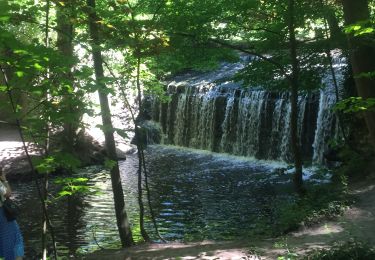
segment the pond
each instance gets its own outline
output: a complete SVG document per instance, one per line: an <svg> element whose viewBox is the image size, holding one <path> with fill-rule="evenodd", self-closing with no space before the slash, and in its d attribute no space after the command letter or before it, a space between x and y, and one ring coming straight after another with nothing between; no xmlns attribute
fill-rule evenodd
<svg viewBox="0 0 375 260"><path fill-rule="evenodd" d="M285 167L285 164L194 150L167 146L150 146L146 152L152 203L155 212L160 233L166 240L199 241L206 239L223 240L239 239L253 235L260 235L270 229L277 216L276 208L278 203L294 198L289 174L276 174L274 170L279 167ZM105 248L119 246L112 196L110 177L107 171L100 167L88 167L80 171L79 176L89 177L89 186L101 192L99 194L77 195L60 199L50 207L51 217L57 239L59 254L73 259L79 255L95 250L100 246ZM41 210L34 183L14 183L15 199L19 201L22 211L19 223L24 235L29 260L39 251L41 230ZM135 239L140 240L139 233L137 195L137 155L129 155L127 160L120 162L121 172L125 196L126 206L131 222ZM146 227L152 237L157 240L150 219L146 205L147 222ZM57 190L56 185L51 184L51 195Z"/></svg>

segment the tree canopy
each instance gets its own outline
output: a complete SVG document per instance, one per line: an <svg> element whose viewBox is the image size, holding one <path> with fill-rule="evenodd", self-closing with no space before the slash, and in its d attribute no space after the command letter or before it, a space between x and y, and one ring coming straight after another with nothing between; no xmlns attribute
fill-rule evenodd
<svg viewBox="0 0 375 260"><path fill-rule="evenodd" d="M84 115L93 116L96 112L92 94L98 91L103 122L99 126L106 137L106 163L111 169L113 189L115 194L116 214L123 246L129 246L133 243L124 205L113 135L117 133L126 138L128 131L112 126L110 103L122 103L130 118L138 128L138 115L142 113L142 100L145 95L156 95L165 102L169 101L164 88L164 82L179 73L190 71L208 71L218 67L221 61L235 62L243 55L249 56L251 61L234 77L245 87L261 87L275 91L288 93L291 101L290 137L295 169L294 183L298 192L303 196L302 168L303 164L297 126L298 114L298 94L323 89L322 76L330 72L334 78L332 50L337 49L347 58L355 80L357 96L342 100L335 110L348 113L363 113L370 139L375 143L375 26L375 3L371 0L320 0L316 1L298 0L144 0L9 0L0 2L0 94L4 110L13 112L0 120L18 125L23 133L45 150L44 158L33 165L39 172L48 174L59 168L74 169L79 167L78 132L87 126L82 119ZM133 97L135 102L128 101Z"/></svg>

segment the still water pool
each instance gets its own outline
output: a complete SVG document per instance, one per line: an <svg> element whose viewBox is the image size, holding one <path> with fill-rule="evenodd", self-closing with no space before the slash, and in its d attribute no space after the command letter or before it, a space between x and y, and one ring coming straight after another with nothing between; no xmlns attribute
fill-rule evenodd
<svg viewBox="0 0 375 260"><path fill-rule="evenodd" d="M150 146L146 152L152 203L160 232L166 240L197 241L207 239L223 240L244 238L253 235L261 235L267 226L271 227L276 217L275 209L277 204L283 201L293 199L290 175L274 173L275 168L286 166L277 163L173 147L161 146ZM91 188L97 190L100 194L76 195L59 199L50 206L51 218L55 230L59 252L67 258L75 258L80 254L92 251L100 247L119 246L116 226L110 177L102 167L89 167L80 171L79 176L90 178L88 183ZM23 213L18 222L23 232L29 260L40 251L41 219L40 205L34 183L14 183L15 199L19 201ZM129 155L127 160L120 162L121 173L127 210L130 217L135 239L140 240L139 233L137 195L137 155ZM157 240L149 216L149 212L146 207L147 220L146 227L152 237ZM58 186L51 184L51 199L55 196Z"/></svg>

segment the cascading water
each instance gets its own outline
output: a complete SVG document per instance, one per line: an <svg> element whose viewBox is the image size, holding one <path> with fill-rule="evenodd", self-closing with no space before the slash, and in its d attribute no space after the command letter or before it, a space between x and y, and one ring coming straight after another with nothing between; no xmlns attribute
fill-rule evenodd
<svg viewBox="0 0 375 260"><path fill-rule="evenodd" d="M344 79L342 71L346 68L346 63L345 59L340 56L339 53L334 53L333 57L335 57L333 64L335 73L335 75L330 74L323 78L323 84L324 88L320 90L319 107L319 111L317 119L317 124L313 146L314 150L313 161L320 162L324 160L323 156L325 151L327 151L330 139L335 138L335 139L342 138L343 134L339 132L340 127L338 118L332 110L335 103L340 100L336 100L343 97L343 93L339 93L341 89L335 87L340 87L334 85L335 80L338 82L343 82Z"/></svg>
<svg viewBox="0 0 375 260"><path fill-rule="evenodd" d="M244 61L232 64L224 63L217 71L193 75L189 74L177 77L168 85L168 92L172 99L168 104L161 104L155 101L151 102L151 119L160 123L165 137L164 143L244 156L251 156L261 159L292 161L292 156L290 142L290 120L291 106L288 92L281 93L268 91L258 88L254 89L244 88L238 83L232 81L231 77L244 66ZM335 104L336 100L334 89L331 83L331 77L327 76L323 81L326 85L325 89L311 93L304 93L299 96L298 103L299 114L298 125L298 131L304 159L321 163L324 159L323 155L328 146L328 141L337 135L338 130L336 117L331 108Z"/></svg>

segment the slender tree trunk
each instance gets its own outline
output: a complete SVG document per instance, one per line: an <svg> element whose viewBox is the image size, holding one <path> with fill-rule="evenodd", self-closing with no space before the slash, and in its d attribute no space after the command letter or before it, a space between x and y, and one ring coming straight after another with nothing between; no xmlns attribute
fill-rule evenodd
<svg viewBox="0 0 375 260"><path fill-rule="evenodd" d="M329 29L329 35L330 43L336 48L343 48L343 46L345 42L345 34L344 34L342 29L339 24L339 21L335 13L335 10L330 7L329 6L328 0L324 0L323 2L322 0L322 7L324 11L325 9L325 15L326 25Z"/></svg>
<svg viewBox="0 0 375 260"><path fill-rule="evenodd" d="M139 163L138 174L138 199L140 210L140 215L139 219L140 223L140 228L141 234L144 240L146 241L150 241L150 238L144 226L144 206L143 202L142 179L142 168L143 164L142 163L144 159L142 156L143 146L139 131L140 131L138 123L135 120L135 132L137 141L138 159ZM141 98L142 96L140 82L140 70L141 60L139 55L139 51L137 49L137 70L136 79L137 95L138 105L140 113L142 113L142 102Z"/></svg>
<svg viewBox="0 0 375 260"><path fill-rule="evenodd" d="M288 0L288 27L289 37L290 51L290 55L292 66L292 73L290 77L291 95L290 94L291 108L291 121L290 125L291 135L291 143L294 159L295 172L294 175L293 180L296 191L300 194L304 193L303 192L302 165L302 158L299 138L298 135L298 94L299 70L299 64L297 54L297 43L295 35L295 25L294 18L295 12L294 10L295 4L294 0Z"/></svg>
<svg viewBox="0 0 375 260"><path fill-rule="evenodd" d="M375 72L375 46L365 40L363 36L355 36L351 34L348 37L350 52L350 58L355 81L356 86L359 96L364 99L371 98L375 98L375 77L365 77L361 76L361 73ZM342 0L345 21L346 25L354 24L355 23L369 21L370 19L370 15L368 3L368 0ZM369 131L372 143L375 149L375 112L371 111L366 111L364 114L367 127Z"/></svg>
<svg viewBox="0 0 375 260"><path fill-rule="evenodd" d="M47 220L45 216L43 214L42 223L42 259L45 260L47 259L47 241L48 243L47 236L48 228L47 224ZM48 173L45 173L43 181L43 185L42 189L43 199L45 202L44 208L45 206L47 210L48 208L47 202L48 194Z"/></svg>
<svg viewBox="0 0 375 260"><path fill-rule="evenodd" d="M146 192L147 200L150 212L150 214L154 227L156 234L160 239L161 241L166 242L166 241L160 234L157 225L155 215L153 208L151 204L151 195L148 183L148 176L147 169L145 161L145 156L143 150L141 146L137 146L138 153L139 157L138 157L141 162L142 162L144 174L144 179ZM135 132L137 128L137 121L134 113L123 88L119 85L118 86L119 88L122 96L124 100L125 108L129 109L129 111L131 115L132 120L135 126ZM114 79L116 77L107 64L106 65L106 66L110 73Z"/></svg>
<svg viewBox="0 0 375 260"><path fill-rule="evenodd" d="M56 10L57 34L57 40L56 44L58 49L60 53L66 57L73 58L73 42L74 31L73 27L72 20L75 17L73 7L74 9L74 0L65 0L63 5L59 4L56 5ZM62 105L66 111L70 114L70 122L64 123L62 138L62 147L64 152L73 153L74 149L73 150L76 129L78 124L78 119L76 114L80 112L74 110L72 103L73 96L69 93L65 93L62 101ZM71 71L71 67L70 71L63 75L66 83L73 87L74 80Z"/></svg>
<svg viewBox="0 0 375 260"><path fill-rule="evenodd" d="M89 29L92 42L92 56L93 56L96 81L98 86L101 111L106 147L109 159L116 162L116 165L111 170L111 178L114 197L114 203L115 207L117 224L121 241L123 247L128 247L133 244L133 240L128 218L125 208L124 196L121 181L114 137L108 98L106 92L106 87L102 80L104 76L102 55L99 46L100 42L99 37L98 24L98 20L95 9L95 0L87 0L87 4L90 9L89 12Z"/></svg>
<svg viewBox="0 0 375 260"><path fill-rule="evenodd" d="M42 259L45 260L47 259L48 250L47 247L48 241L47 237L48 227L47 223L48 219L47 219L46 215L43 215L42 222L42 248L43 252L42 255ZM48 0L46 1L45 32L45 45L48 49L49 45L49 30L50 8L50 1ZM48 186L49 172L45 172L44 175L42 191L43 193L43 199L46 203L42 206L46 208L47 211L48 209L48 205L47 201L48 197ZM46 123L46 128L45 151L45 156L47 157L49 152L50 136L50 122L49 117ZM48 81L49 79L49 69L47 67L46 77ZM47 91L46 95L46 99L49 100L50 96L49 91ZM55 257L57 258L57 254Z"/></svg>
<svg viewBox="0 0 375 260"><path fill-rule="evenodd" d="M138 147L141 145L137 144L138 150L138 200L140 211L139 219L140 227L140 231L142 236L145 241L149 241L151 240L144 226L144 207L143 200L142 181L142 158L140 153L142 148ZM139 140L136 141L139 142Z"/></svg>
<svg viewBox="0 0 375 260"><path fill-rule="evenodd" d="M144 169L145 183L146 192L148 205L149 207L151 217L154 227L156 234L162 242L166 242L166 241L161 235L158 229L154 211L152 206L151 203L151 195L148 183L148 174L146 165L145 158L143 150L141 150L143 169Z"/></svg>

